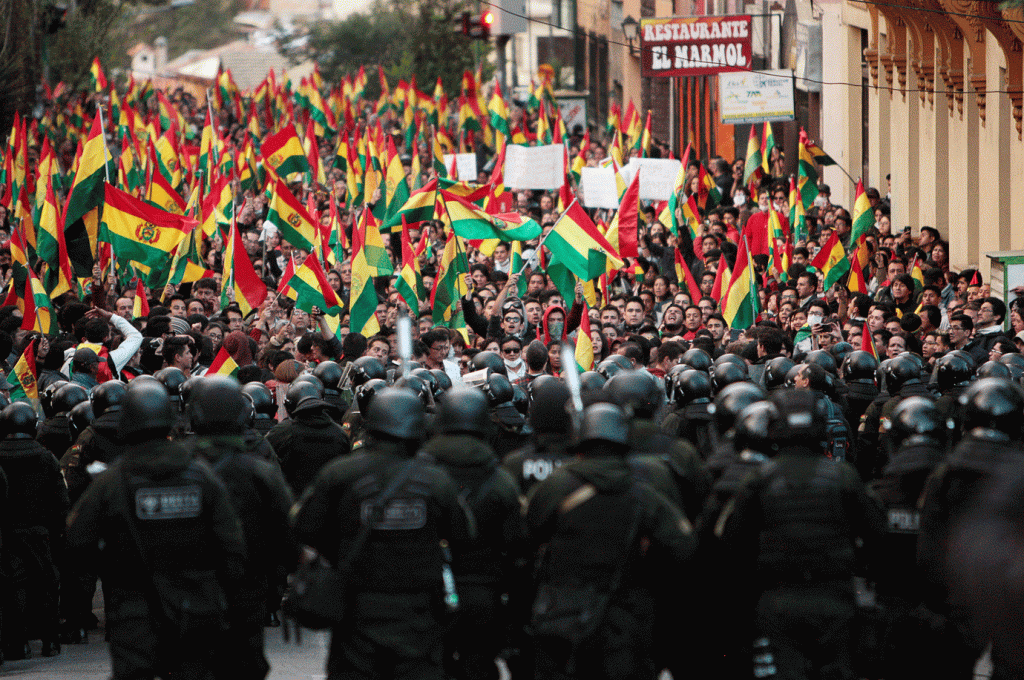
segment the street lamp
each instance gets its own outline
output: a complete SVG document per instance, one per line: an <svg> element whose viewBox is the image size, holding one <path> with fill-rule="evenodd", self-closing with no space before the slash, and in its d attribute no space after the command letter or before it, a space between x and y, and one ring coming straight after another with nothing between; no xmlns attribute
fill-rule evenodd
<svg viewBox="0 0 1024 680"><path fill-rule="evenodd" d="M639 56L639 50L634 48L633 41L638 39L639 35L639 23L632 16L628 16L622 21L621 28L623 33L629 44L630 56Z"/></svg>

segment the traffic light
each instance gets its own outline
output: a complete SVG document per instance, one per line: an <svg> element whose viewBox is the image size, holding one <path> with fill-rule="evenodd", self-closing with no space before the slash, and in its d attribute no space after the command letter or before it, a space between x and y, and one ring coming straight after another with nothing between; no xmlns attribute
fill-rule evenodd
<svg viewBox="0 0 1024 680"><path fill-rule="evenodd" d="M462 34L472 39L489 41L491 33L491 27L494 22L495 17L493 12L487 12L481 15L472 15L468 12L462 13Z"/></svg>

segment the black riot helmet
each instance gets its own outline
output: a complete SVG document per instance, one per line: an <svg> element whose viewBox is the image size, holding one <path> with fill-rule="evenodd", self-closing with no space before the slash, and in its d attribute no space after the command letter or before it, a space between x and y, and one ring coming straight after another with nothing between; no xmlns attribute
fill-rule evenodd
<svg viewBox="0 0 1024 680"><path fill-rule="evenodd" d="M52 401L54 396L59 389L70 382L65 380L56 380L41 391L39 393L40 400L43 411L45 417L49 418L61 412L53 409Z"/></svg>
<svg viewBox="0 0 1024 680"><path fill-rule="evenodd" d="M497 373L491 373L488 377L486 382L480 387L486 396L491 407L495 407L502 404L512 401L514 395L514 391L510 382L505 375Z"/></svg>
<svg viewBox="0 0 1024 680"><path fill-rule="evenodd" d="M422 438L425 430L425 413L423 404L419 396L410 389L402 387L387 387L374 394L363 414L363 425L368 432L375 437L394 440L413 441Z"/></svg>
<svg viewBox="0 0 1024 680"><path fill-rule="evenodd" d="M710 403L712 392L711 380L709 375L704 371L687 367L685 370L675 375L673 380L672 387L675 402L681 406L696 403Z"/></svg>
<svg viewBox="0 0 1024 680"><path fill-rule="evenodd" d="M1017 366L1024 369L1024 354L1016 352L1009 352L1001 355L998 361L1008 366Z"/></svg>
<svg viewBox="0 0 1024 680"><path fill-rule="evenodd" d="M959 399L964 408L964 431L982 428L999 432L1011 439L1020 438L1022 422L1022 410L1024 410L1024 389L1007 379L990 377L979 379L969 387Z"/></svg>
<svg viewBox="0 0 1024 680"><path fill-rule="evenodd" d="M970 362L961 354L954 352L950 352L936 360L936 380L940 391L944 392L954 387L965 386L969 384L973 376L973 368Z"/></svg>
<svg viewBox="0 0 1024 680"><path fill-rule="evenodd" d="M482 439L487 437L491 424L487 397L479 389L463 385L459 385L446 392L439 401L433 425L435 430L443 434L468 434Z"/></svg>
<svg viewBox="0 0 1024 680"><path fill-rule="evenodd" d="M424 407L432 406L432 391L431 384L422 377L410 374L395 381L394 386L408 389L414 392L420 399Z"/></svg>
<svg viewBox="0 0 1024 680"><path fill-rule="evenodd" d="M319 384L315 384L309 381L300 381L296 379L290 385L286 393L284 406L288 415L293 417L294 412L303 401L307 399L320 399L322 392Z"/></svg>
<svg viewBox="0 0 1024 680"><path fill-rule="evenodd" d="M324 387L322 382L312 374L308 373L304 373L299 375L292 381L292 385L305 382L312 384L316 387L318 397L322 399L324 392Z"/></svg>
<svg viewBox="0 0 1024 680"><path fill-rule="evenodd" d="M768 362L765 368L764 375L764 386L769 391L785 387L788 372L796 365L792 360L787 357L775 357Z"/></svg>
<svg viewBox="0 0 1024 680"><path fill-rule="evenodd" d="M766 455L772 455L774 451L773 444L768 434L768 429L771 422L778 417L778 410L771 401L757 401L747 406L739 413L734 426L734 444L737 452L747 449Z"/></svg>
<svg viewBox="0 0 1024 680"><path fill-rule="evenodd" d="M356 388L355 397L360 413L365 414L370 401L374 395L384 389L387 385L386 381L379 379L371 379Z"/></svg>
<svg viewBox="0 0 1024 680"><path fill-rule="evenodd" d="M89 401L89 396L85 389L81 385L74 383L67 383L58 389L52 398L52 407L55 414L70 412L73 407L80 403Z"/></svg>
<svg viewBox="0 0 1024 680"><path fill-rule="evenodd" d="M76 442L81 433L91 424L94 419L92 405L86 400L76 405L69 411L68 424L69 433L73 442Z"/></svg>
<svg viewBox="0 0 1024 680"><path fill-rule="evenodd" d="M627 371L633 369L632 363L625 356L613 354L598 364L596 371L608 380L621 371Z"/></svg>
<svg viewBox="0 0 1024 680"><path fill-rule="evenodd" d="M324 394L336 395L340 388L339 386L343 371L341 367L334 361L330 360L326 360L319 363L314 369L312 375L318 379L323 386Z"/></svg>
<svg viewBox="0 0 1024 680"><path fill-rule="evenodd" d="M771 420L768 427L768 436L776 449L795 448L820 452L821 448L819 444L825 434L825 427L829 412L825 397L812 390L789 390L775 392L770 399L778 415Z"/></svg>
<svg viewBox="0 0 1024 680"><path fill-rule="evenodd" d="M435 399L441 397L439 396L454 386L449 375L444 370L438 369L431 369L430 371L434 378Z"/></svg>
<svg viewBox="0 0 1024 680"><path fill-rule="evenodd" d="M91 389L90 398L94 413L97 418L106 413L120 411L126 394L127 388L125 384L118 381L108 381L95 386Z"/></svg>
<svg viewBox="0 0 1024 680"><path fill-rule="evenodd" d="M572 425L569 408L571 396L568 386L563 382L551 376L540 376L529 383L530 404L528 417L530 424L537 433L570 433Z"/></svg>
<svg viewBox="0 0 1024 680"><path fill-rule="evenodd" d="M120 439L134 443L141 441L165 438L170 432L177 420L169 395L163 385L156 380L142 381L133 380L125 392L119 421L118 434Z"/></svg>
<svg viewBox="0 0 1024 680"><path fill-rule="evenodd" d="M193 391L188 406L189 419L194 432L199 435L240 434L244 432L253 408L251 403L242 391L240 384L233 378L221 375L208 375Z"/></svg>
<svg viewBox="0 0 1024 680"><path fill-rule="evenodd" d="M894 390L890 389L886 379L886 375L889 364L894 360L891 358L888 358L881 360L876 371L876 384L880 390L893 395Z"/></svg>
<svg viewBox="0 0 1024 680"><path fill-rule="evenodd" d="M886 367L884 371L887 388L890 394L896 394L904 385L920 383L920 370L918 364L909 356L900 355L891 359Z"/></svg>
<svg viewBox="0 0 1024 680"><path fill-rule="evenodd" d="M902 357L906 357L913 361L917 365L919 377L927 374L928 368L927 363L921 355L917 353L908 351L904 351L897 356Z"/></svg>
<svg viewBox="0 0 1024 680"><path fill-rule="evenodd" d="M580 376L581 391L585 394L589 392L596 392L602 390L607 381L606 377L596 371L585 371ZM534 378L534 382L540 378Z"/></svg>
<svg viewBox="0 0 1024 680"><path fill-rule="evenodd" d="M898 448L907 439L916 435L939 441L944 437L946 425L934 402L930 399L918 396L912 396L901 400L896 406L888 419L883 421L883 427L888 431L894 448Z"/></svg>
<svg viewBox="0 0 1024 680"><path fill-rule="evenodd" d="M728 385L717 394L711 408L714 416L716 428L719 434L724 434L733 428L736 419L741 411L752 403L764 400L766 395L763 389L751 382L744 381Z"/></svg>
<svg viewBox="0 0 1024 680"><path fill-rule="evenodd" d="M242 391L250 400L257 416L262 416L268 418L273 418L277 411L277 406L275 402L274 397L269 388L262 382L254 381L248 383L242 387Z"/></svg>
<svg viewBox="0 0 1024 680"><path fill-rule="evenodd" d="M674 382L678 375L687 370L691 370L689 366L677 363L670 368L663 378L664 388L668 403L673 404L675 400Z"/></svg>
<svg viewBox="0 0 1024 680"><path fill-rule="evenodd" d="M1012 375L1008 365L995 361L987 361L980 366L977 370L977 374L978 378L1000 378L1011 379Z"/></svg>
<svg viewBox="0 0 1024 680"><path fill-rule="evenodd" d="M502 358L497 352L489 351L484 351L476 354L471 361L472 367L474 371L478 370L489 369L488 374L496 373L507 376L507 368Z"/></svg>
<svg viewBox="0 0 1024 680"><path fill-rule="evenodd" d="M711 382L713 390L716 394L720 392L727 386L732 384L746 381L748 377L748 372L745 363L741 366L731 360L714 366L711 371Z"/></svg>
<svg viewBox="0 0 1024 680"><path fill-rule="evenodd" d="M845 383L875 384L877 371L879 362L871 352L859 350L850 352L842 362L842 373Z"/></svg>
<svg viewBox="0 0 1024 680"><path fill-rule="evenodd" d="M184 373L181 369L174 367L166 367L155 373L153 377L163 384L168 393L172 397L172 401L177 399L180 395L180 389L187 379Z"/></svg>
<svg viewBox="0 0 1024 680"><path fill-rule="evenodd" d="M816 364L832 375L838 375L837 365L834 356L827 350L820 349L809 352L803 360L804 364Z"/></svg>
<svg viewBox="0 0 1024 680"><path fill-rule="evenodd" d="M716 358L711 366L716 367L727 363L735 365L743 370L747 370L747 365L745 360L737 354L727 353Z"/></svg>
<svg viewBox="0 0 1024 680"><path fill-rule="evenodd" d="M0 432L9 439L34 439L37 432L38 419L35 411L31 404L19 400L6 406L0 414Z"/></svg>
<svg viewBox="0 0 1024 680"><path fill-rule="evenodd" d="M619 406L605 402L599 402L585 408L582 415L579 431L578 441L580 445L595 442L605 442L624 448L628 445L629 422L626 413Z"/></svg>
<svg viewBox="0 0 1024 680"><path fill-rule="evenodd" d="M665 395L656 378L645 370L631 370L617 373L606 384L603 389L613 402L622 407L626 413L641 419L648 420L652 419L659 408L664 405Z"/></svg>
<svg viewBox="0 0 1024 680"><path fill-rule="evenodd" d="M512 403L516 410L520 412L521 415L525 416L528 414L529 400L528 394L521 384L516 383L512 385L513 387L513 394Z"/></svg>
<svg viewBox="0 0 1024 680"><path fill-rule="evenodd" d="M184 412L187 406L187 404L193 391L205 377L203 376L192 376L185 381L179 388L180 400L178 406L181 411ZM134 380L138 380L145 376L141 376Z"/></svg>
<svg viewBox="0 0 1024 680"><path fill-rule="evenodd" d="M837 366L841 366L848 355L854 351L852 344L845 342L839 342L830 347L828 350L833 357Z"/></svg>
<svg viewBox="0 0 1024 680"><path fill-rule="evenodd" d="M384 366L378 358L370 356L364 356L356 359L351 363L352 367L350 371L350 381L352 385L357 386L361 385L372 379L386 379L386 371Z"/></svg>
<svg viewBox="0 0 1024 680"><path fill-rule="evenodd" d="M691 348L682 354L679 361L680 363L700 371L709 372L713 364L712 358L705 350L698 348Z"/></svg>
<svg viewBox="0 0 1024 680"><path fill-rule="evenodd" d="M426 382L432 395L437 395L437 389L436 378L431 370L421 367L420 368L414 369L410 371L409 375L417 377Z"/></svg>

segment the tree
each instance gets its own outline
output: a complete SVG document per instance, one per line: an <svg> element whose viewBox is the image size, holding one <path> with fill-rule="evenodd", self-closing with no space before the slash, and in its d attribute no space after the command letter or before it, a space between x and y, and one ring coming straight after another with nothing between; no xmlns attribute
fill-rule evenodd
<svg viewBox="0 0 1024 680"><path fill-rule="evenodd" d="M295 59L312 58L316 60L328 82L335 82L348 73L356 73L361 65L368 68L367 98L374 99L379 93L378 81L372 69L380 65L393 85L399 79L409 80L414 74L421 90L431 93L436 79L440 77L447 92L452 93L459 91L462 74L466 69L475 69L478 57L483 60L490 46L461 35L461 16L463 11L474 11L476 3L469 0L417 0L413 2L398 0L376 0L367 14L356 13L339 22L321 24L313 28L307 48L291 56Z"/></svg>

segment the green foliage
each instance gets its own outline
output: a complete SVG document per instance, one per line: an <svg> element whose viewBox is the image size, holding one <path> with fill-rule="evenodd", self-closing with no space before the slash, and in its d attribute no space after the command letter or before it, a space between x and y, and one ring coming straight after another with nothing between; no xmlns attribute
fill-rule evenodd
<svg viewBox="0 0 1024 680"><path fill-rule="evenodd" d="M69 16L58 31L48 37L44 47L44 58L49 65L51 85L63 80L71 90L78 88L87 88L90 82L90 67L95 56L99 58L106 74L110 78L115 67L127 65L127 31L129 27L129 12L124 4L101 1L90 4L89 11L80 11Z"/></svg>
<svg viewBox="0 0 1024 680"><path fill-rule="evenodd" d="M240 38L241 34L233 26L233 18L245 9L244 0L194 0L192 5L174 8L164 5L155 10L144 6L140 8L130 29L131 43L128 47L140 41L152 44L160 35L168 39L168 57L171 61L189 50L207 50Z"/></svg>
<svg viewBox="0 0 1024 680"><path fill-rule="evenodd" d="M376 66L382 66L392 88L400 78L407 81L414 75L421 90L430 94L439 75L449 96L459 90L462 74L467 69L474 69L478 59L483 60L491 46L479 41L473 41L460 33L462 11L476 11L476 3L469 0L417 0L413 2L398 0L377 0L367 14L354 14L339 22L321 24L313 29L308 48L296 58L309 57L316 59L327 82L335 82L348 73L355 74L361 65L367 69L367 98L374 99L380 94Z"/></svg>

